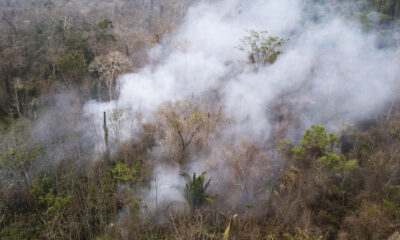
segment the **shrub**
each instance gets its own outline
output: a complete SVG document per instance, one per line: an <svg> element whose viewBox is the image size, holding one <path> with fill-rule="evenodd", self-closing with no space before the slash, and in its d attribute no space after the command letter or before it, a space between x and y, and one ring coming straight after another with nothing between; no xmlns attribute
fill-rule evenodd
<svg viewBox="0 0 400 240"><path fill-rule="evenodd" d="M312 125L311 128L306 130L300 141L300 145L287 148L283 147L291 144L290 141L286 140L281 141L281 145L278 150L282 152L284 149L288 149L290 155L295 159L301 162L306 163L313 163L314 159L318 163L319 163L335 171L341 171L350 172L356 170L358 167L358 160L347 160L346 156L342 154L337 153L339 150L339 140L336 135L332 133L328 133L323 126L317 125Z"/></svg>
<svg viewBox="0 0 400 240"><path fill-rule="evenodd" d="M186 183L184 190L185 199L191 207L193 209L195 209L208 202L212 202L212 198L208 195L207 195L206 191L209 186L211 179L209 179L205 184L205 179L206 171L201 174L197 178L196 173L193 173L193 177L191 177L186 173L181 173L181 176L185 179Z"/></svg>

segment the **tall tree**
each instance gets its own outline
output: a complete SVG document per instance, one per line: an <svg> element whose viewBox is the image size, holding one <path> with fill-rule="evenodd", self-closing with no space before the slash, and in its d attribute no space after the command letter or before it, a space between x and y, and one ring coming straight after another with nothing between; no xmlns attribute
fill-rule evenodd
<svg viewBox="0 0 400 240"><path fill-rule="evenodd" d="M113 100L114 84L117 77L120 73L128 71L128 70L131 65L131 61L125 55L118 51L114 51L107 54L96 57L92 63L90 64L89 69L91 72L96 73L99 77L100 81L105 83L108 91L109 100Z"/></svg>

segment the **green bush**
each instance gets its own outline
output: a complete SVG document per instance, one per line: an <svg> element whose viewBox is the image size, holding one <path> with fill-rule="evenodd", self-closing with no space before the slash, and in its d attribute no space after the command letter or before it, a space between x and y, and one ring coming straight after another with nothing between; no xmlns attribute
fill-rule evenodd
<svg viewBox="0 0 400 240"><path fill-rule="evenodd" d="M282 151L282 149L288 149L290 155L295 159L301 162L309 163L315 160L319 163L335 171L341 171L350 172L356 170L358 167L358 160L347 160L346 156L342 154L338 153L339 149L339 140L337 136L332 133L328 133L323 126L317 125L312 125L310 129L307 129L302 137L298 146L290 147L291 143L289 140L285 140L281 141L281 145L278 150ZM290 148L285 148L288 144Z"/></svg>
<svg viewBox="0 0 400 240"><path fill-rule="evenodd" d="M206 171L201 174L197 178L196 173L193 173L193 177L191 177L186 173L181 173L181 176L185 179L186 183L184 190L185 199L192 208L195 209L199 207L204 204L212 201L212 198L208 195L207 195L206 191L209 186L211 179L209 179L206 183L205 180Z"/></svg>
<svg viewBox="0 0 400 240"><path fill-rule="evenodd" d="M113 177L116 179L120 181L128 182L134 180L136 174L138 174L140 167L137 163L134 167L130 167L126 165L128 164L123 163L119 163L112 169Z"/></svg>

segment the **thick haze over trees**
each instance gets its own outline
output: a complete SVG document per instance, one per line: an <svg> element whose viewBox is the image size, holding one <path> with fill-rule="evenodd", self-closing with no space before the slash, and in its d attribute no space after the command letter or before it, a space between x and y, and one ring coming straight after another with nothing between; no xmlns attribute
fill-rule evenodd
<svg viewBox="0 0 400 240"><path fill-rule="evenodd" d="M110 1L42 0L2 0L0 7L0 239L182 239L309 239L397 239L400 235L400 103L398 97L400 70L400 2L396 0L325 1L321 0L217 0L122 0Z"/></svg>

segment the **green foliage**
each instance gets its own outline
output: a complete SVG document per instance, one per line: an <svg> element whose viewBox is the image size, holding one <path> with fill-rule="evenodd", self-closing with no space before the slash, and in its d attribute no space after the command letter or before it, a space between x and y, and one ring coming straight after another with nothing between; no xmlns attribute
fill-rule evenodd
<svg viewBox="0 0 400 240"><path fill-rule="evenodd" d="M319 125L312 125L310 129L307 129L301 139L300 144L301 147L311 149L317 149L321 151L325 150L328 146L328 145L332 146L337 143L338 140L336 136L332 133L327 133L324 127Z"/></svg>
<svg viewBox="0 0 400 240"><path fill-rule="evenodd" d="M112 169L113 177L118 180L121 181L128 182L133 181L140 170L140 166L138 162L137 163L135 166L131 167L127 166L127 164L123 163L119 163Z"/></svg>
<svg viewBox="0 0 400 240"><path fill-rule="evenodd" d="M18 169L23 169L21 168L27 167L27 164L32 164L40 156L44 153L44 148L38 145L31 140L27 140L22 142L6 143L5 147L0 153L0 166L6 166Z"/></svg>
<svg viewBox="0 0 400 240"><path fill-rule="evenodd" d="M13 221L9 225L5 226L0 225L0 240L32 240L41 239L40 232L44 225L40 221L39 216L35 213L31 213L19 214L15 213L13 217Z"/></svg>
<svg viewBox="0 0 400 240"><path fill-rule="evenodd" d="M83 39L80 38L75 36L72 36L65 39L65 43L66 47L70 50L75 50L84 49L86 46L85 40L84 42Z"/></svg>
<svg viewBox="0 0 400 240"><path fill-rule="evenodd" d="M186 117L185 116L185 120L192 120L199 121L203 119L203 116L197 109L194 113Z"/></svg>
<svg viewBox="0 0 400 240"><path fill-rule="evenodd" d="M300 145L292 147L290 150L296 160L303 160L307 157L322 157L326 151L333 151L335 147L338 142L338 138L332 133L327 133L324 127L319 125L312 125L311 128L306 130L300 141ZM288 142L281 142L284 144L288 144Z"/></svg>
<svg viewBox="0 0 400 240"><path fill-rule="evenodd" d="M169 118L169 121L172 127L177 129L179 128L183 128L186 126L190 126L199 125L203 123L204 122L206 113L199 110L198 109L191 101L177 101L175 102L167 102L163 105L169 113L173 113L174 118Z"/></svg>
<svg viewBox="0 0 400 240"><path fill-rule="evenodd" d="M96 240L118 240L118 238L114 237L112 234L108 233L105 234L96 238Z"/></svg>
<svg viewBox="0 0 400 240"><path fill-rule="evenodd" d="M97 24L98 28L103 30L107 29L111 29L113 28L113 24L111 20L107 18L103 19L97 22Z"/></svg>
<svg viewBox="0 0 400 240"><path fill-rule="evenodd" d="M306 152L305 148L299 147L300 146L295 146L291 149L291 153L292 152L295 159L299 160L303 159L306 153Z"/></svg>
<svg viewBox="0 0 400 240"><path fill-rule="evenodd" d="M70 204L72 203L73 197L72 195L68 195L64 196L64 195L59 193L55 194L53 189L51 189L46 195L42 196L39 197L39 203L44 204L47 206L47 211L46 213L51 216L62 216L67 213Z"/></svg>
<svg viewBox="0 0 400 240"><path fill-rule="evenodd" d="M79 236L89 233L94 234L101 233L105 227L113 218L118 210L115 195L117 188L117 182L113 176L112 169L108 169L107 165L101 165L98 170L92 170L89 175L79 173L79 170L72 165L67 165L63 172L59 172L57 179L53 176L46 176L37 177L33 183L30 192L35 200L43 221L50 224L40 228L42 232L47 232L69 236L69 232L73 232L72 239L79 239ZM67 222L76 222L76 224L64 224ZM85 225L87 222L91 224L87 228Z"/></svg>
<svg viewBox="0 0 400 240"><path fill-rule="evenodd" d="M78 82L83 75L86 69L87 65L86 61L85 60L82 56L82 55L75 51L65 55L58 58L57 57L56 64L57 68L63 76L67 78L71 78L70 81L73 81Z"/></svg>
<svg viewBox="0 0 400 240"><path fill-rule="evenodd" d="M394 185L390 184L385 191L385 195L382 200L383 205L386 210L392 215L397 218L400 218L400 184L396 185L395 183Z"/></svg>
<svg viewBox="0 0 400 240"><path fill-rule="evenodd" d="M321 240L323 239L322 236L312 236L307 230L297 229L297 233L294 236L288 233L283 234L282 236L284 240Z"/></svg>
<svg viewBox="0 0 400 240"><path fill-rule="evenodd" d="M352 172L358 168L358 164L357 160L349 160L342 154L338 154L334 152L338 150L338 145L339 141L335 134L326 132L325 127L318 125L312 125L311 128L306 130L300 141L300 145L298 146L289 147L289 150L295 160L304 161L310 160L308 158L314 159L318 162L331 169L335 171L339 171L342 170L346 172ZM283 149L282 145L290 145L290 141L286 140L287 141L281 141L280 149Z"/></svg>
<svg viewBox="0 0 400 240"><path fill-rule="evenodd" d="M279 238L279 234L275 232L272 232L268 233L265 237L264 236L262 240L278 240Z"/></svg>
<svg viewBox="0 0 400 240"><path fill-rule="evenodd" d="M361 13L363 14L360 14L360 22L362 27L364 31L368 31L371 30L371 29L373 25L372 25L373 23L372 22L365 13Z"/></svg>
<svg viewBox="0 0 400 240"><path fill-rule="evenodd" d="M25 128L27 123L20 121L14 125L14 131L0 143L0 179L3 178L9 182L16 181L24 185L29 185L31 178L31 172L34 168L39 162L40 158L44 155L45 151L44 147L33 141L30 137L25 135ZM3 182L6 184L6 181Z"/></svg>
<svg viewBox="0 0 400 240"><path fill-rule="evenodd" d="M321 240L323 239L322 236L312 236L307 230L303 230L299 228L296 229L296 234L294 235L288 233L284 233L280 236L281 235L275 232L272 232L268 234L268 235L263 238L263 240Z"/></svg>
<svg viewBox="0 0 400 240"><path fill-rule="evenodd" d="M101 41L116 41L116 37L111 33L112 28L113 30L113 25L111 20L106 18L97 22L97 26L99 30L97 34L97 39Z"/></svg>
<svg viewBox="0 0 400 240"><path fill-rule="evenodd" d="M287 149L288 147L289 149L292 144L292 142L288 139L282 139L283 140L280 140L278 148L277 146L277 151L280 153L284 153Z"/></svg>
<svg viewBox="0 0 400 240"><path fill-rule="evenodd" d="M325 155L317 159L317 161L332 169L336 171L342 170L349 171L353 171L357 169L358 168L358 164L357 160L351 160L347 161L345 156L341 154L336 154L331 152L327 152Z"/></svg>
<svg viewBox="0 0 400 240"><path fill-rule="evenodd" d="M186 183L184 190L184 195L186 200L190 206L194 209L199 207L204 204L212 201L212 198L208 195L207 195L206 191L209 186L211 179L209 179L206 183L205 180L206 172L203 172L202 174L197 177L195 172L192 177L186 173L181 173L181 176L185 179Z"/></svg>
<svg viewBox="0 0 400 240"><path fill-rule="evenodd" d="M30 191L32 195L38 198L43 195L44 195L52 190L51 189L54 187L54 182L55 182L54 178L49 176L44 176L40 177L37 177L33 182Z"/></svg>
<svg viewBox="0 0 400 240"><path fill-rule="evenodd" d="M133 159L147 160L148 151L138 154L142 142L124 145L130 152L125 159L127 163L90 162L90 168L85 168L85 151L89 151L87 145L80 146L79 160L66 152L65 159L56 162L45 154L45 149L29 137L29 124L14 121L17 116L7 113L13 105L14 92L6 93L7 86L15 86L21 102L22 119L40 117L40 108L30 115L30 111L41 104L40 93L47 93L53 84L63 80L76 81L89 78L86 66L96 57L126 46L127 52L131 49L140 50L151 44L139 36L144 32L142 24L127 24L140 26L139 31L134 30L119 38L111 20L106 18L96 22L82 22L93 18L83 19L79 12L90 13L96 11L75 11L71 16L65 2L73 6L74 1L67 0L33 4L46 7L45 12L32 6L32 11L9 8L10 3L24 6L25 1L6 1L5 18L8 10L19 17L12 21L16 26L15 32L6 35L0 41L0 55L3 68L1 76L2 88L0 107L1 122L0 167L0 239L121 239L120 235L104 233L121 227L110 223L117 221L121 225L125 224L122 209L129 209L138 213L148 212L132 196L127 197L118 188L119 182L128 183L133 195L139 186L137 179L146 169ZM400 134L399 127L392 122L383 129L375 129L376 133L366 132L363 140L349 132L353 138L347 152L339 148L339 141L334 134L326 132L322 126L313 126L307 130L298 145L294 146L289 140L282 140L278 151L292 156L286 163L290 166L285 170L286 192L273 191L278 184L278 177L270 181L271 193L283 198L286 194L294 199L287 198L291 206L285 214L290 214L290 210L299 216L306 211L312 223L316 223L333 238L347 227L367 231L369 226L376 227L371 231L378 231L380 222L392 229L399 225L400 213L400 195L397 146ZM314 13L319 10L316 3L330 5L322 9L329 13L347 13L349 19L360 21L364 30L380 30L379 41L385 45L396 44L396 32L386 27L399 18L399 0L373 0L339 1L305 0L313 5ZM203 110L190 101L171 103L163 129L172 128L175 132L166 136L180 136L183 152L192 141L197 149L196 135L204 125L210 133L214 130L207 125L210 119L208 110ZM269 36L266 32L249 31L239 48L247 53L251 62L257 64L273 64L279 56L287 40ZM173 239L174 235L185 234L184 228L193 229L192 219L176 219L176 233L170 230L171 225L160 227L147 218L145 223L131 215L134 227L126 235L135 232L135 236L127 236L133 239ZM194 209L212 200L207 193L211 179L207 181L203 172L200 176L183 174L187 185L182 189L189 204ZM269 223L276 222L278 230L263 239L321 239L306 231L290 229L293 224L288 224L275 217L272 209ZM241 229L241 219L234 224L232 229L221 221L210 228L206 215L201 221L201 225L220 236L225 232L224 237L243 239L250 236L236 236ZM340 181L333 177L359 169L355 177ZM255 204L244 205L249 215L259 207L259 202L249 201ZM82 87L84 100L91 97L85 88L99 86L99 97L103 84ZM122 116L119 112L112 112L110 116L111 124L120 120ZM370 202L365 210L368 219L363 219L363 210L358 206L361 201ZM54 13L64 11L69 16L65 19L58 19ZM245 220L245 234L251 233L253 223L247 225ZM314 191L311 196L317 195L318 200L309 199L309 189ZM263 221L254 232L258 232L266 225ZM314 166L295 164L310 161ZM129 46L130 35L137 39ZM251 181L244 191L251 191L252 186ZM25 20L41 19L24 25ZM127 29L119 19L118 24L123 29ZM44 15L54 7L57 11ZM57 155L47 149L49 156ZM61 137L57 141L69 143ZM149 184L144 176L142 184ZM279 209L285 204L281 201L278 205ZM140 224L146 227L136 231ZM49 169L47 159L53 164ZM152 19L151 24L155 27L156 21ZM378 217L385 214L384 221ZM386 238L368 237L372 239L386 239ZM16 78L22 79L20 83L16 82ZM267 189L262 186L258 192ZM97 4L90 2L91 8ZM105 135L108 140L108 127ZM193 154L190 148L186 153ZM297 209L296 203L302 203ZM6 25L4 29L12 30ZM328 175L329 181L324 181Z"/></svg>
<svg viewBox="0 0 400 240"><path fill-rule="evenodd" d="M239 50L244 51L248 54L249 61L254 64L271 64L275 62L277 58L282 52L282 47L288 40L283 39L278 37L272 36L267 37L267 31L258 32L254 30L248 30L249 35L241 39L242 44L238 48Z"/></svg>
<svg viewBox="0 0 400 240"><path fill-rule="evenodd" d="M254 207L253 204L246 204L245 207L246 209L250 209Z"/></svg>

